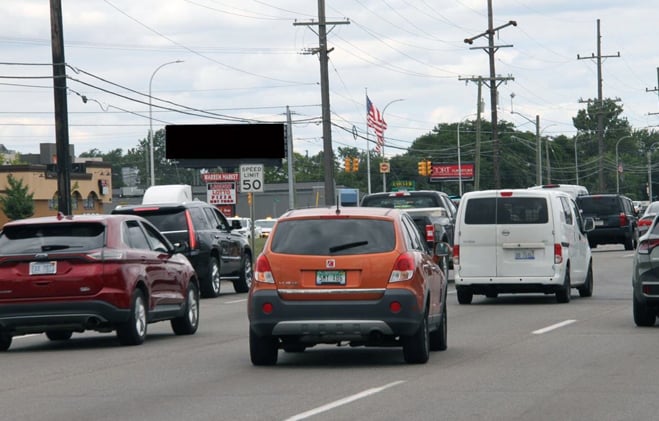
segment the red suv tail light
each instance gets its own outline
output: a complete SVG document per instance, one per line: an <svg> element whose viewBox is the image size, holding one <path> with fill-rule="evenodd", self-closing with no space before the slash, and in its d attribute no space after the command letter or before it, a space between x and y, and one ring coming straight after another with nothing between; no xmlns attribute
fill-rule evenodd
<svg viewBox="0 0 659 421"><path fill-rule="evenodd" d="M268 260L264 255L260 255L257 259L254 272L254 280L257 282L262 282L267 283L274 284L274 276L273 278L271 267Z"/></svg>
<svg viewBox="0 0 659 421"><path fill-rule="evenodd" d="M409 280L413 277L415 269L415 263L413 255L410 253L404 253L399 256L394 265L389 281L390 283L406 281Z"/></svg>
<svg viewBox="0 0 659 421"><path fill-rule="evenodd" d="M555 264L560 264L563 262L562 249L562 245L558 243L557 243L555 244L554 245L554 260Z"/></svg>
<svg viewBox="0 0 659 421"><path fill-rule="evenodd" d="M435 240L435 235L434 226L431 224L425 225L426 241L430 242L434 242Z"/></svg>
<svg viewBox="0 0 659 421"><path fill-rule="evenodd" d="M625 213L620 213L619 216L619 222L621 227L623 227L627 225L628 221L627 217Z"/></svg>
<svg viewBox="0 0 659 421"><path fill-rule="evenodd" d="M191 250L195 250L197 247L197 240L193 222L189 210L186 210L185 213L186 223L188 228L189 238L189 246Z"/></svg>

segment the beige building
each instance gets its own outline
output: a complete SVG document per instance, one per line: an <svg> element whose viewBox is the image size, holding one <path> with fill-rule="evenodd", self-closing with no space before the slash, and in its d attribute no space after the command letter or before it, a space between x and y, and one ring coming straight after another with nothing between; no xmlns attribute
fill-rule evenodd
<svg viewBox="0 0 659 421"><path fill-rule="evenodd" d="M73 170L70 175L71 187L71 208L73 214L96 213L104 213L104 206L112 202L112 169L109 163L94 161L86 161L73 163ZM24 165L0 165L0 195L5 195L8 187L8 178L10 174L16 179L22 181L23 185L28 187L28 192L33 194L35 212L33 217L57 215L58 201L58 182L56 170L54 164L26 164ZM0 208L0 227L10 220Z"/></svg>

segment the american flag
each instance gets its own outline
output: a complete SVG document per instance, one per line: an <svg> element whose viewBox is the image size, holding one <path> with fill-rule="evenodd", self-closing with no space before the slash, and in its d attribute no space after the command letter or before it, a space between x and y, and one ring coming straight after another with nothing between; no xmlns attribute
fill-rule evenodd
<svg viewBox="0 0 659 421"><path fill-rule="evenodd" d="M377 143L375 149L376 154L380 152L384 145L384 132L387 128L387 125L382 115L379 110L375 107L367 96L367 126L373 128L377 138Z"/></svg>

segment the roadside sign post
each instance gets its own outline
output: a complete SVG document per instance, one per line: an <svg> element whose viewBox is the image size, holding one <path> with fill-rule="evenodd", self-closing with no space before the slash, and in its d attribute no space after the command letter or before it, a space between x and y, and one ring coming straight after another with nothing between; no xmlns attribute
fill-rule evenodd
<svg viewBox="0 0 659 421"><path fill-rule="evenodd" d="M252 230L251 241L252 242L251 246L254 250L254 193L258 192L262 193L264 190L264 164L242 164L239 166L240 180L240 191L248 194L248 198Z"/></svg>

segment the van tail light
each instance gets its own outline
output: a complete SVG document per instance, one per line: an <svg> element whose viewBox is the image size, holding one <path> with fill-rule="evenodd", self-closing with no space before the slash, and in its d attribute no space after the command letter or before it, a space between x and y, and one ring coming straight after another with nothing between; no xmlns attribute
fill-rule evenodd
<svg viewBox="0 0 659 421"><path fill-rule="evenodd" d="M189 237L189 248L194 251L197 247L197 240L196 233L194 229L194 224L193 224L191 215L188 209L185 212L186 221L188 229Z"/></svg>
<svg viewBox="0 0 659 421"><path fill-rule="evenodd" d="M431 224L429 224L425 226L426 240L428 242L434 242L435 240L435 235L434 226Z"/></svg>
<svg viewBox="0 0 659 421"><path fill-rule="evenodd" d="M562 246L560 243L556 243L555 245L554 243L554 263L557 264L561 264L563 261L562 250Z"/></svg>
<svg viewBox="0 0 659 421"><path fill-rule="evenodd" d="M254 280L257 282L261 282L265 283L274 284L274 276L273 278L271 267L268 260L265 255L260 255L257 259L254 272Z"/></svg>
<svg viewBox="0 0 659 421"><path fill-rule="evenodd" d="M621 227L626 226L628 222L628 219L625 213L620 213L619 216L619 222Z"/></svg>
<svg viewBox="0 0 659 421"><path fill-rule="evenodd" d="M389 281L391 283L406 281L412 279L415 269L415 263L414 256L410 253L404 253L399 256L396 261L393 268Z"/></svg>
<svg viewBox="0 0 659 421"><path fill-rule="evenodd" d="M659 246L659 239L650 239L648 240L644 240L639 243L637 252L640 254L650 254L655 247Z"/></svg>
<svg viewBox="0 0 659 421"><path fill-rule="evenodd" d="M460 263L460 247L458 244L454 244L454 245L452 248L452 254L453 264L455 265L459 265Z"/></svg>

